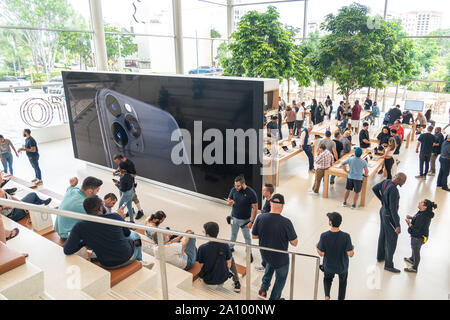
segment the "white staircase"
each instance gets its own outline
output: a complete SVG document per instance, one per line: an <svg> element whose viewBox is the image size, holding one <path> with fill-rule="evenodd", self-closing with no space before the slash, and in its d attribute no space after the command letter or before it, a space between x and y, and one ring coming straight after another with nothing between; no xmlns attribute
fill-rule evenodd
<svg viewBox="0 0 450 320"><path fill-rule="evenodd" d="M27 263L0 275L0 294L9 300L18 300L33 299L34 296L41 295L44 291L44 272L32 264L28 262Z"/></svg>

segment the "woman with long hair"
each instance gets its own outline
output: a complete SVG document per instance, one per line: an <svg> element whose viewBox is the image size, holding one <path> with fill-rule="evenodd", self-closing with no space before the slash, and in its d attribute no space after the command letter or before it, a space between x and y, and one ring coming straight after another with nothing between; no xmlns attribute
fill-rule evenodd
<svg viewBox="0 0 450 320"><path fill-rule="evenodd" d="M396 147L396 143L394 138L393 137L388 140L388 144L386 148L384 150L384 164L386 168L387 172L387 179L392 179L392 168L395 162L393 157L393 153L395 152Z"/></svg>
<svg viewBox="0 0 450 320"><path fill-rule="evenodd" d="M404 269L404 271L409 272L416 273L420 262L420 252L422 245L426 243L429 236L429 228L431 220L434 216L433 210L437 208L437 204L427 199L420 201L418 207L419 210L414 217L408 215L405 221L409 227L408 232L411 236L411 244L412 254L410 258L405 257L404 260L413 266Z"/></svg>
<svg viewBox="0 0 450 320"><path fill-rule="evenodd" d="M147 220L145 224L146 226L157 227L165 220L166 216L166 215L163 211L159 210L150 216ZM156 243L157 239L153 237L155 234L154 232L153 234L146 230L145 232L147 236L148 237Z"/></svg>

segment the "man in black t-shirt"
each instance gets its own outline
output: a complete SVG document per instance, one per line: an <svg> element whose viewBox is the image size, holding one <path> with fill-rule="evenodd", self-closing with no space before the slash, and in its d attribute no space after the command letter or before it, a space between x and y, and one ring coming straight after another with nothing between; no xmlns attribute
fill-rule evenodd
<svg viewBox="0 0 450 320"><path fill-rule="evenodd" d="M338 300L345 300L349 262L349 257L353 257L354 253L350 235L347 233L340 231L339 227L342 221L342 217L338 212L327 213L331 230L321 234L319 242L317 245L317 251L320 256L324 257L323 261L324 281L325 300L330 300L330 296L331 284L336 273L339 277L339 291Z"/></svg>
<svg viewBox="0 0 450 320"><path fill-rule="evenodd" d="M335 157L335 161L337 161L340 157L341 159L343 149L344 149L343 143L340 141L341 135L339 131L336 131L334 135L334 137L333 141L335 142L336 146L336 152L338 156L338 158ZM330 177L330 185L334 185L335 181L335 177L336 176L332 175Z"/></svg>
<svg viewBox="0 0 450 320"><path fill-rule="evenodd" d="M416 149L416 153L419 153L419 146L420 150L419 159L420 159L419 166L419 174L416 178L426 179L426 176L428 172L431 155L433 151L433 147L436 141L435 137L432 133L433 129L433 126L429 126L426 133L424 133L419 136L417 145ZM423 169L425 164L425 170Z"/></svg>
<svg viewBox="0 0 450 320"><path fill-rule="evenodd" d="M435 142L433 146L433 149L430 161L430 166L431 164L429 175L435 175L436 170L435 166L435 162L438 156L440 155L441 151L442 145L445 140L444 136L441 131L441 127L436 127L434 137L435 135Z"/></svg>
<svg viewBox="0 0 450 320"><path fill-rule="evenodd" d="M298 241L297 236L291 221L281 215L285 203L284 198L281 194L274 194L271 199L271 209L270 213L264 213L259 215L252 230L252 237L259 240L259 245L264 247L287 251L289 244L297 247ZM270 300L280 300L289 270L289 255L283 253L261 250L261 254L265 267L265 271L262 282L258 295L263 298L267 298L267 294L274 271L276 276L274 285L270 296Z"/></svg>
<svg viewBox="0 0 450 320"><path fill-rule="evenodd" d="M397 104L395 108L392 108L389 112L389 116L388 125L390 126L394 124L396 120L400 120L402 117L402 113L400 109L400 105Z"/></svg>
<svg viewBox="0 0 450 320"><path fill-rule="evenodd" d="M232 206L232 210L231 215L233 222L231 225L231 241L236 241L239 229L241 229L246 243L251 244L250 228L252 228L255 221L258 209L258 201L256 192L251 187L246 185L245 177L239 176L234 179L234 185L229 194L227 201L229 206ZM230 245L230 249L234 252L234 245ZM251 255L251 259L253 262L253 258Z"/></svg>
<svg viewBox="0 0 450 320"><path fill-rule="evenodd" d="M262 195L266 201L261 211L261 213L271 212L270 211L270 201L272 197L273 191L274 193L274 188L272 184L265 184L264 189L263 187Z"/></svg>
<svg viewBox="0 0 450 320"><path fill-rule="evenodd" d="M114 155L113 160L117 165L119 165L125 170L134 178L135 178L137 174L134 163L129 159L120 154L116 154L118 155ZM144 213L141 207L139 199L138 199L136 191L134 189L134 194L133 201L138 209L138 212L135 218L138 219L142 218L143 215L144 217ZM119 169L118 169L112 174L116 175L119 173ZM135 189L135 185L133 188Z"/></svg>
<svg viewBox="0 0 450 320"><path fill-rule="evenodd" d="M276 116L271 116L271 121L268 122L266 127L267 131L267 137L272 137L272 133L274 136L278 135L278 122L277 124L278 117Z"/></svg>
<svg viewBox="0 0 450 320"><path fill-rule="evenodd" d="M402 117L403 115L402 123L405 124L410 124L412 119L413 119L413 115L409 110L405 110L407 111L404 111Z"/></svg>
<svg viewBox="0 0 450 320"><path fill-rule="evenodd" d="M35 172L35 178L31 181L36 185L31 188L37 188L35 187L43 184L41 174L41 170L39 166L39 153L37 144L35 139L31 135L31 129L24 129L23 134L25 138L25 143L24 147L18 149L18 153L25 151L31 165Z"/></svg>
<svg viewBox="0 0 450 320"><path fill-rule="evenodd" d="M370 140L369 133L368 129L369 125L367 122L364 122L363 125L363 129L360 131L359 138L360 147L363 148L369 148L370 146Z"/></svg>
<svg viewBox="0 0 450 320"><path fill-rule="evenodd" d="M198 249L197 260L202 268L198 276L207 284L214 285L222 284L230 278L230 272L234 282L234 291L239 293L241 288L235 262L232 256L231 250L227 244L211 241L201 245ZM219 231L219 225L215 222L208 222L203 225L205 236L213 238L217 238Z"/></svg>

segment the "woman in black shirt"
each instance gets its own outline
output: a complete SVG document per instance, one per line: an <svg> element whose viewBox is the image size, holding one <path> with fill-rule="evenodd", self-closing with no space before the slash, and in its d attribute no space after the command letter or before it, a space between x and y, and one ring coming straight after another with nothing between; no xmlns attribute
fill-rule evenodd
<svg viewBox="0 0 450 320"><path fill-rule="evenodd" d="M418 204L419 211L417 213L414 217L408 215L405 222L409 225L408 232L411 236L411 240L412 256L409 258L403 258L406 262L411 264L412 266L404 269L404 271L416 273L418 266L420 262L420 250L422 245L427 241L429 234L429 228L431 220L434 216L433 209L437 209L437 204L427 199L425 199Z"/></svg>
<svg viewBox="0 0 450 320"><path fill-rule="evenodd" d="M379 145L383 147L384 149L388 144L389 138L391 137L390 130L391 129L387 126L384 126L381 133L378 134L377 139L379 143Z"/></svg>

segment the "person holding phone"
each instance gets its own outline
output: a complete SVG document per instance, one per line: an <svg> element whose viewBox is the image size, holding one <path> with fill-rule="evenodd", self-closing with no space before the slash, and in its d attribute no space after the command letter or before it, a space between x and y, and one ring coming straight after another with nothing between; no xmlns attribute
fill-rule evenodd
<svg viewBox="0 0 450 320"><path fill-rule="evenodd" d="M114 154L113 160L115 164L120 165L120 163L124 163L122 165L129 174L134 178L136 178L137 173L134 162L120 154L116 154L115 156ZM136 190L136 184L135 182L133 189L134 187L134 194L133 201L135 204L138 210L136 217L137 221L138 220L144 215L143 208L142 210L135 188ZM113 173L116 177L121 169L119 168Z"/></svg>
<svg viewBox="0 0 450 320"><path fill-rule="evenodd" d="M419 210L414 217L408 215L405 220L408 226L408 232L411 236L411 244L412 254L410 258L405 257L404 260L408 263L412 265L403 270L407 272L417 273L418 266L420 262L420 252L422 245L426 243L429 235L429 227L432 220L434 216L433 209L437 209L437 204L427 199L420 201L418 207Z"/></svg>
<svg viewBox="0 0 450 320"><path fill-rule="evenodd" d="M121 192L121 197L119 203L119 209L126 206L128 215L130 218L130 222L135 223L134 216L134 212L132 206L132 201L135 193L134 188L134 178L126 169L126 165L121 162L119 166L120 170L120 180L113 179L113 181Z"/></svg>
<svg viewBox="0 0 450 320"><path fill-rule="evenodd" d="M236 241L239 228L241 228L246 244L251 244L251 240L250 231L256 218L258 207L258 201L256 192L249 186L247 186L244 176L240 175L234 179L234 186L231 190L227 199L226 200L228 205L232 207L231 217L233 221L231 224L231 241ZM230 248L233 253L234 250L234 245L230 243ZM251 256L251 260L253 261L253 256Z"/></svg>

